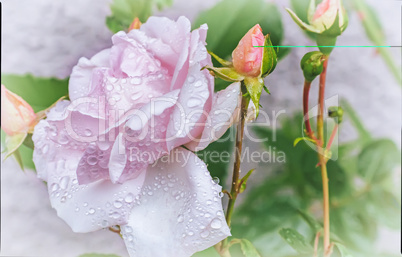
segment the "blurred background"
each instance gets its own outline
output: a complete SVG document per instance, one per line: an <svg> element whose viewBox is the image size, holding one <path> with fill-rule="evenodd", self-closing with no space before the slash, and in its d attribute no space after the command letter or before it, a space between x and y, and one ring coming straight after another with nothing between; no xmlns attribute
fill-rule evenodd
<svg viewBox="0 0 402 257"><path fill-rule="evenodd" d="M401 94L400 68L401 64L401 47L382 50L371 48L336 48L331 56L328 72L326 97L338 96L346 112L345 122L341 126L339 137L339 160L329 164L332 212L332 230L356 256L400 256L400 204ZM271 138L262 145L246 140L246 145L252 150L264 151L272 147L286 154L286 163L243 163L242 170L257 169L248 183L246 192L241 196L234 220L233 235L250 239L264 256L300 256L277 234L281 227L294 227L310 241L314 235L306 214L320 222L321 194L320 174L313 168L316 162L314 152L303 143L293 148L293 140L301 135L301 116L303 75L299 67L300 60L309 49L297 48L280 52L281 60L273 74L265 80L272 95L263 94L261 104L268 114L283 112L278 118L277 141L272 140L272 122L268 127L260 117L250 131L260 138ZM2 74L30 74L41 77L67 78L80 57L90 57L97 52L110 46L112 33L105 24L106 17L112 14L110 6L113 0L3 0L2 31ZM23 173L16 162L11 158L3 163L1 175L1 256L78 256L87 252L110 253L127 256L124 244L120 237L106 230L87 234L76 234L60 219L50 205L46 188L31 169ZM271 33L275 44L292 45L313 45L314 41L301 31L286 12L285 7L303 10L305 1L222 0L174 0L171 6L154 11L154 15L175 19L183 15L193 21L195 28L206 21L209 25L208 48L223 57L228 56L244 33L256 23L261 23L265 34ZM349 14L349 27L338 40L338 45L401 45L401 1L385 0L344 0ZM229 164L209 165L211 172L220 179L222 185L227 188L231 174ZM206 150L231 149L232 144L223 142L212 145ZM229 20L226 34L218 33L219 24ZM311 92L312 101L318 92L314 85ZM207 12L212 8L217 8L212 14ZM225 87L220 81L216 87ZM215 256L208 252L205 256ZM369 171L375 174L368 176Z"/></svg>

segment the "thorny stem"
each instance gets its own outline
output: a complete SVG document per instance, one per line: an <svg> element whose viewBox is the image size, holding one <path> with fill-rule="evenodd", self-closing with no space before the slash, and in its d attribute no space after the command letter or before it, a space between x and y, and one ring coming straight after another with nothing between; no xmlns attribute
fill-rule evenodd
<svg viewBox="0 0 402 257"><path fill-rule="evenodd" d="M230 193L231 197L229 199L226 215L226 221L229 227L231 226L231 220L233 213L236 200L239 193L240 187L239 182L240 184L240 169L241 161L242 147L244 131L245 119L247 114L247 110L249 101L249 98L242 96L241 100L241 104L240 117L237 127L236 135L235 156L235 161L234 165L231 189ZM218 252L224 257L230 256L228 244L228 239L226 239L220 243L220 248Z"/></svg>
<svg viewBox="0 0 402 257"><path fill-rule="evenodd" d="M318 156L320 164L321 170L323 189L323 197L324 219L324 257L328 257L331 255L330 236L330 225L329 202L329 195L328 178L325 153L324 144L324 108L325 90L327 69L328 63L328 59L325 59L323 66L323 71L320 76L319 97L319 107L317 119L317 131L319 143L317 144L318 148Z"/></svg>
<svg viewBox="0 0 402 257"><path fill-rule="evenodd" d="M309 108L309 94L311 86L311 82L306 80L305 79L303 94L303 109L304 121L306 129L307 134L311 139L316 140L316 138L313 131L312 131L309 118L309 112L308 114Z"/></svg>

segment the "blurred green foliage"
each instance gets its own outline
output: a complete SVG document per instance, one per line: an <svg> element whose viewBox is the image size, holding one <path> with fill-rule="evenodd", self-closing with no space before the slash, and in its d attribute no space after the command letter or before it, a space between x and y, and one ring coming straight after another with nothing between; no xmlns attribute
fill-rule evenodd
<svg viewBox="0 0 402 257"><path fill-rule="evenodd" d="M322 190L321 173L317 166L317 153L304 142L299 143L295 148L293 145L294 139L301 135L302 114L297 114L281 120L281 127L276 130L276 140L273 140L273 129L266 127L256 127L255 131L259 138L269 138L265 145L267 149L275 147L277 151L283 151L286 155L286 163L281 165L268 165L258 168L256 172L263 172L270 174L259 185L254 183L244 192L242 204L236 207L232 224L232 238L246 238L253 243L264 257L312 256L313 243L317 232L322 230L321 210ZM379 229L385 226L392 229L398 229L400 225L401 205L395 182L393 178L395 169L401 163L400 150L390 139L375 139L371 136L347 102L342 101L347 121L354 125L359 136L354 140L340 144L338 160L328 162L331 213L331 237L335 244L333 257L343 256L366 257L394 256L376 252L375 245ZM243 256L239 247L232 247L232 256ZM227 173L222 172L213 174L223 179L227 177ZM194 256L210 256L200 253ZM214 143L209 146L210 150L215 147Z"/></svg>
<svg viewBox="0 0 402 257"><path fill-rule="evenodd" d="M173 0L114 0L110 7L112 14L106 18L106 24L113 33L117 33L119 31L127 31L134 18L138 17L141 22L146 22L149 16L151 16L156 6L160 10L164 8L172 5Z"/></svg>

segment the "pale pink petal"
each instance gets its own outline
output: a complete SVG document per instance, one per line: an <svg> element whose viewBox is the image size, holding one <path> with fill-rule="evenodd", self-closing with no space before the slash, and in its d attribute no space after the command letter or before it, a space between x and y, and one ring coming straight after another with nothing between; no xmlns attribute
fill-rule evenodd
<svg viewBox="0 0 402 257"><path fill-rule="evenodd" d="M211 81L209 79L210 75L203 71L200 71L200 65L195 65L190 67L188 76L181 90L179 97L178 104L175 108L168 126L167 138L172 139L167 142L169 150L181 145L185 144L198 137L202 132L206 120L211 107L212 99L212 94L209 90Z"/></svg>
<svg viewBox="0 0 402 257"><path fill-rule="evenodd" d="M69 98L73 101L79 98L88 96L91 90L92 90L92 86L91 79L93 75L93 69L99 67L109 67L109 63L110 49L105 49L94 56L89 60L86 58L81 58L78 63L73 69L72 73L69 80Z"/></svg>
<svg viewBox="0 0 402 257"><path fill-rule="evenodd" d="M190 150L197 151L201 150L205 148L211 143L217 140L225 133L227 129L231 127L233 123L237 122L240 106L239 106L241 94L240 84L241 83L237 82L230 85L225 89L216 93L214 97L214 101L203 131L202 136L198 139L196 139L186 145Z"/></svg>
<svg viewBox="0 0 402 257"><path fill-rule="evenodd" d="M213 182L205 164L194 154L182 148L178 148L169 155L159 160L154 167L149 167L146 173L146 177L140 197L131 211L127 225L121 226L123 237L129 252L130 256L187 257L212 246L229 236L230 232L224 217L220 195L221 187Z"/></svg>
<svg viewBox="0 0 402 257"><path fill-rule="evenodd" d="M120 185L113 184L109 181L100 181L92 183L88 185L79 185L78 182L76 172L78 164L85 149L74 141L66 138L66 132L60 125L61 121L43 120L35 127L35 131L33 138L35 145L34 157L33 159L38 171L38 176L47 181L48 188L52 207L56 209L59 216L76 232L89 232L115 225L126 224L129 212L140 190L145 177L145 173L132 180ZM57 113L52 113L53 117L57 116ZM58 116L63 116L62 111ZM52 135L55 132L60 135Z"/></svg>

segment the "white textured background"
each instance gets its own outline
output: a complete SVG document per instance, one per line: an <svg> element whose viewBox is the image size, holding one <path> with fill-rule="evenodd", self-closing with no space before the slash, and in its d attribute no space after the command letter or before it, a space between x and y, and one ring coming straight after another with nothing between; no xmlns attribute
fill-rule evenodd
<svg viewBox="0 0 402 257"><path fill-rule="evenodd" d="M2 73L32 73L38 76L55 76L61 78L67 77L78 60L81 56L89 57L98 51L109 46L111 33L107 30L104 20L109 13L110 0L3 0ZM122 240L115 234L106 231L102 231L86 234L74 234L50 206L45 186L29 171L22 173L13 160L8 160L2 165L1 184L1 256L77 256L87 252L112 253L127 256ZM328 74L327 98L337 94L347 99L364 119L365 125L375 136L392 138L401 147L401 89L393 78L382 60L373 49L337 49L332 56ZM306 50L299 49L293 51L278 67L268 80L271 96L264 95L262 104L266 110L276 110L285 109L288 114L301 108L302 75L299 69L299 61ZM386 31L388 45L401 45L401 1L385 0L369 0L379 13ZM193 19L199 11L212 6L217 0L176 0L174 6L160 14L173 18L183 15ZM344 45L370 45L357 18L354 14L350 19L349 27L338 42ZM286 34L285 44L294 45L312 44L283 11ZM398 253L400 248L400 233L384 230L380 232L379 248ZM341 134L343 138L353 137L353 132L346 125ZM401 49L392 49L399 66L401 61ZM276 0L280 6L288 6L288 0ZM400 184L400 170L396 175L398 184Z"/></svg>

